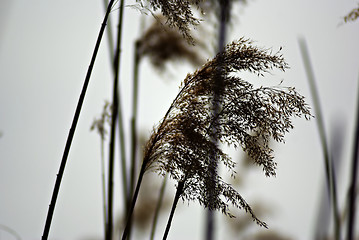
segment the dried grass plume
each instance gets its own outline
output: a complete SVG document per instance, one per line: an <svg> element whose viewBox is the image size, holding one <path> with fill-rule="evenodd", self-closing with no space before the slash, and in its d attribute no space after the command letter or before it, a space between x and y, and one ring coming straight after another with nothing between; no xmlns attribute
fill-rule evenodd
<svg viewBox="0 0 359 240"><path fill-rule="evenodd" d="M250 156L254 163L262 167L266 176L275 176L276 164L273 159L273 152L268 143L271 138L281 143L284 138L284 134L293 128L291 117L304 117L308 120L311 116L310 111L304 99L294 88L281 86L256 88L250 83L240 78L236 72L248 71L261 76L275 68L283 71L289 67L279 52L273 54L271 51L255 47L250 40L242 38L227 45L224 50L198 70L184 79L180 91L171 105L163 120L154 131L145 149L144 163L147 169L151 169L162 175L168 173L172 179L184 184L184 188L181 196L182 200L197 201L203 206L212 210L218 210L227 215L233 217L229 210L229 205L242 209L251 214L253 219L261 226L267 225L257 218L251 208L237 191L218 174L214 177L210 174L214 167L211 163L211 159L214 155L228 170L229 174L234 177L236 173L234 169L235 162L212 141L213 137L222 143L242 148ZM221 93L222 107L218 115L214 116L212 112L215 79L220 71L224 86ZM214 187L215 199L209 199L206 187L207 181L214 181ZM213 127L217 129L215 136L211 136Z"/></svg>
<svg viewBox="0 0 359 240"><path fill-rule="evenodd" d="M205 0L147 0L147 1L155 12L158 8L161 12L168 20L167 22L170 27L174 27L178 28L185 38L191 41L193 40L190 34L190 30L191 26L198 25L200 20L194 16L193 12L191 8L193 6L200 7L200 3Z"/></svg>
<svg viewBox="0 0 359 240"><path fill-rule="evenodd" d="M196 48L185 39L184 39L179 31L175 28L171 28L166 24L167 20L163 15L155 15L153 23L151 25L137 41L138 53L140 58L148 56L152 64L158 69L163 70L166 62L170 61L183 59L188 61L196 67L202 65L204 61L198 48ZM195 39L196 45L200 47L200 49L204 49L204 45L199 39Z"/></svg>
<svg viewBox="0 0 359 240"><path fill-rule="evenodd" d="M350 21L352 21L352 22L359 18L359 5L358 3L358 7L353 9L353 10L344 17L344 22L346 23Z"/></svg>

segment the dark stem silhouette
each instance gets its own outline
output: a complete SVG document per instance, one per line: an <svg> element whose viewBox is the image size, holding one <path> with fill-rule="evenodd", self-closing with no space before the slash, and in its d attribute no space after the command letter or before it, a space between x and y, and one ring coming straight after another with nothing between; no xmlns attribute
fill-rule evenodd
<svg viewBox="0 0 359 240"><path fill-rule="evenodd" d="M138 196L138 195L143 178L144 174L146 170L146 162L149 162L145 158L142 164L138 179L134 193L129 210L128 211L126 222L126 225L122 236L122 240L126 240L128 238L130 231L131 224L132 218L133 213L134 209Z"/></svg>
<svg viewBox="0 0 359 240"><path fill-rule="evenodd" d="M119 19L117 40L116 51L114 61L114 76L112 108L111 129L110 137L109 156L109 168L108 173L109 171L108 180L108 206L106 236L107 240L112 240L113 232L113 199L114 191L113 187L114 175L114 170L115 148L116 126L118 114L119 107L120 103L118 91L119 83L121 52L120 52L122 36L123 7L124 1L125 0L121 0L120 4Z"/></svg>
<svg viewBox="0 0 359 240"><path fill-rule="evenodd" d="M178 184L173 203L169 218L167 224L163 238L163 240L166 240L168 236L168 235L171 225L177 204L180 197L183 192L183 191L185 180L181 181L179 181Z"/></svg>
<svg viewBox="0 0 359 240"><path fill-rule="evenodd" d="M72 123L66 143L64 151L59 170L57 176L48 212L42 237L42 240L47 240L48 238L50 228L57 199L60 187L68 156L73 138L84 100L86 92L89 82L98 51L104 32L106 25L114 0L111 0L108 5L106 13L101 27L99 33L94 50L86 76L84 82L82 89L76 109Z"/></svg>
<svg viewBox="0 0 359 240"><path fill-rule="evenodd" d="M334 222L334 231L335 239L339 240L341 235L340 226L340 220L338 203L337 198L335 171L333 163L329 151L328 142L325 130L323 117L315 80L314 74L311 65L308 51L306 43L303 39L299 39L299 44L303 59L304 64L308 79L311 93L313 100L315 115L322 147L324 158L325 169L327 186L329 195L330 203L332 207L332 210Z"/></svg>
<svg viewBox="0 0 359 240"><path fill-rule="evenodd" d="M220 12L219 19L219 27L218 48L218 52L222 52L224 49L226 38L227 23L229 16L229 8L230 0L219 0L219 8ZM215 75L214 94L214 98L212 103L213 107L213 118L217 119L221 111L222 106L221 105L222 101L221 97L221 93L223 90L223 66L220 65L216 70ZM214 211L210 206L207 212L206 220L205 239L207 240L211 240L214 238L215 218ZM212 164L213 168L212 174L212 178L215 179L217 174L217 170L218 160L214 154L212 157ZM214 193L212 193L216 186L211 186L216 182L212 180L213 181L209 181L208 188L209 197L211 206L213 201L213 197ZM210 131L212 131L211 135L216 136L217 129L211 127ZM218 142L215 136L212 140L217 146ZM223 64L221 58L218 63ZM213 124L218 125L219 124Z"/></svg>
<svg viewBox="0 0 359 240"><path fill-rule="evenodd" d="M149 157L151 156L145 156L142 163L137 182L136 186L131 202L128 212L126 221L126 225L122 236L122 240L126 240L129 234L131 225L131 221L133 213L133 211L137 201L139 191L142 183L143 177L146 171L147 167L148 164L150 160ZM180 91L167 111L164 118L163 119L161 125L158 127L160 128L165 125L165 120L166 120L171 111L174 106L174 104L180 96L182 92L187 88L185 87L189 85L187 83ZM149 152L151 152L158 138L158 136L156 136L153 142L154 144L149 148Z"/></svg>
<svg viewBox="0 0 359 240"><path fill-rule="evenodd" d="M154 217L152 223L150 239L152 240L154 239L155 231L157 226L158 218L161 206L162 206L165 190L165 188L168 176L166 175L163 180L162 185L160 190L159 199L156 206Z"/></svg>
<svg viewBox="0 0 359 240"><path fill-rule="evenodd" d="M357 185L358 160L359 154L359 97L357 100L356 119L356 123L355 136L353 148L354 148L353 156L351 166L351 173L349 189L349 209L347 231L347 240L353 240L355 236L355 221L356 207Z"/></svg>

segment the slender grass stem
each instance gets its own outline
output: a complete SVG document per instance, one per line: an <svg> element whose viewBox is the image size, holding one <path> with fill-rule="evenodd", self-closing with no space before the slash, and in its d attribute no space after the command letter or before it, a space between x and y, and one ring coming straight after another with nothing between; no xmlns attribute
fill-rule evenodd
<svg viewBox="0 0 359 240"><path fill-rule="evenodd" d="M303 59L304 64L308 79L311 93L313 101L315 114L323 152L327 185L330 198L330 201L332 208L334 223L334 231L335 239L339 240L341 235L339 210L338 206L336 188L335 170L331 158L329 151L326 133L325 132L324 122L318 94L314 75L310 61L309 55L306 44L304 39L299 39L299 44Z"/></svg>
<svg viewBox="0 0 359 240"><path fill-rule="evenodd" d="M128 213L126 221L126 225L122 236L122 240L126 240L129 234L130 230L132 216L134 209L138 196L139 190L141 185L148 161L145 158L142 164L138 179L134 193Z"/></svg>
<svg viewBox="0 0 359 240"><path fill-rule="evenodd" d="M171 211L167 224L163 238L163 240L166 240L170 229L174 214L175 210L177 206L178 201L180 197L183 192L184 185L185 181L179 181L178 184L175 196L172 207Z"/></svg>
<svg viewBox="0 0 359 240"><path fill-rule="evenodd" d="M0 225L0 230L3 231L4 231L12 235L16 240L20 240L22 239L20 235L13 229L5 225L1 224Z"/></svg>
<svg viewBox="0 0 359 240"><path fill-rule="evenodd" d="M134 190L135 180L137 161L136 163L137 143L137 127L136 122L137 124L138 100L138 77L140 58L138 52L138 45L136 42L135 47L135 52L133 80L133 92L132 107L131 128L131 165L130 186L130 192L132 197L132 195Z"/></svg>
<svg viewBox="0 0 359 240"><path fill-rule="evenodd" d="M125 134L123 124L122 106L121 99L120 90L118 93L118 114L119 136L119 141L120 155L121 163L120 165L121 169L120 169L122 176L122 183L123 195L124 205L125 209L128 209L129 204L131 197L130 192L129 194L127 167L125 140ZM122 36L121 38L122 32L123 18L124 12L123 14L124 8L124 0L121 0L120 4L119 13L119 23L118 30L119 28L118 37L118 51L120 51ZM116 66L120 67L120 64Z"/></svg>
<svg viewBox="0 0 359 240"><path fill-rule="evenodd" d="M113 187L114 169L115 146L116 126L120 103L118 91L119 84L120 66L121 55L120 52L122 36L122 30L123 8L123 0L120 3L119 19L119 23L118 30L116 51L114 61L114 76L113 95L113 99L111 125L111 130L109 152L109 159L108 192L108 198L107 229L107 240L112 240L113 232L113 195L114 191ZM127 199L126 194L124 199Z"/></svg>
<svg viewBox="0 0 359 240"><path fill-rule="evenodd" d="M168 179L167 173L165 177L164 177L160 191L159 198L156 207L154 217L152 222L152 226L151 231L150 240L154 240L154 237L157 225L159 213L162 205L165 191L165 187L167 182L167 177Z"/></svg>
<svg viewBox="0 0 359 240"><path fill-rule="evenodd" d="M101 136L101 175L102 189L103 207L103 213L104 231L104 235L106 240L107 238L107 229L106 231L107 225L107 207L106 188L106 182L105 169L104 144L104 140Z"/></svg>
<svg viewBox="0 0 359 240"><path fill-rule="evenodd" d="M108 239L108 230L107 232L108 221L107 223L108 218L107 214L108 214L107 206L106 185L105 167L104 156L104 141L102 138L101 145L101 160L102 174L103 200L104 204L103 208L104 214L103 212L104 218L104 239ZM109 18L107 23L107 27L106 29L109 48L110 60L111 62L114 61L114 45L113 41L112 32L111 19ZM103 0L104 8L105 12L108 4L108 0ZM113 64L112 67L113 72L115 72L115 68Z"/></svg>
<svg viewBox="0 0 359 240"><path fill-rule="evenodd" d="M122 118L121 95L118 90L118 104L117 108L118 116L119 138L120 150L120 157L121 161L120 168L122 179L122 187L123 195L124 209L128 208L129 199L127 179L126 155L124 140L125 138ZM108 19L108 24L107 31L109 48L111 63L113 61L112 68L114 75L117 67L115 64L115 49L112 34L113 34L110 19ZM119 17L120 17L119 24L122 26L123 5L120 6ZM107 207L104 214L106 218L105 220L105 224L107 227ZM107 6L108 0L104 0L104 5ZM107 230L105 230L105 239L107 239L106 234L107 236ZM119 29L123 29L120 26Z"/></svg>
<svg viewBox="0 0 359 240"><path fill-rule="evenodd" d="M122 240L128 239L127 238L130 230L131 220L133 212L138 196L139 191L142 183L143 177L145 173L147 166L151 160L147 157L145 157L142 162L141 168L139 174L135 190L129 208L128 207L129 210L126 221L126 225L122 236ZM159 127L158 126L159 131L164 125L167 118L181 95L186 89L194 79L195 78L192 78L183 86L173 101L166 113ZM154 146L159 139L158 140L159 136L158 133L153 141L153 145L149 148L148 152L151 152Z"/></svg>
<svg viewBox="0 0 359 240"><path fill-rule="evenodd" d="M107 231L106 240L110 240L112 239L113 229L113 195L114 189L113 189L114 167L114 159L115 151L114 153L115 145L116 123L117 119L118 103L117 82L115 76L115 79L113 89L114 92L113 95L112 116L111 121L111 131L110 142L109 151L108 182L108 195L107 202L108 200L107 224L106 233Z"/></svg>
<svg viewBox="0 0 359 240"><path fill-rule="evenodd" d="M220 22L218 44L218 52L222 52L224 48L226 39L227 25L227 21L229 17L229 8L230 0L219 0L220 13L219 20ZM222 103L221 95L223 83L222 74L223 70L221 65L216 72L214 91L214 97L212 105L213 105L213 114L215 120L217 117L220 114L222 106L221 101ZM208 208L206 219L206 226L205 239L210 240L214 239L215 216L213 211L211 207ZM209 182L208 186L208 190L210 202L210 206L212 205L213 193L216 186L213 186L214 180ZM213 167L212 178L215 179L217 174L217 170L218 160L215 155L213 155L212 164ZM214 128L209 130L214 134L211 136L216 136L217 129ZM218 143L215 137L211 140L217 145Z"/></svg>
<svg viewBox="0 0 359 240"><path fill-rule="evenodd" d="M114 44L113 40L112 31L111 19L109 17L107 24L107 29L106 27L107 34L108 38L107 36L109 47L110 53L110 57L111 63L114 59ZM105 11L108 4L108 0L103 0L104 7ZM114 71L114 68L113 69Z"/></svg>
<svg viewBox="0 0 359 240"><path fill-rule="evenodd" d="M349 208L348 218L347 233L347 240L353 240L355 236L355 224L356 204L357 178L358 168L359 146L359 96L358 98L357 100L356 125L355 134L354 145L353 147L354 149L351 168L351 175L349 189L349 204L348 202ZM358 97L359 95L359 90L358 92Z"/></svg>
<svg viewBox="0 0 359 240"><path fill-rule="evenodd" d="M140 58L138 51L138 42L136 42L135 45L133 79L133 84L132 107L132 115L130 125L131 123L131 158L130 179L130 183L129 190L130 196L132 196L134 191L135 183L135 179L137 164L137 129L138 95L138 77ZM132 226L132 222L131 220L129 230L131 233Z"/></svg>
<svg viewBox="0 0 359 240"><path fill-rule="evenodd" d="M83 103L93 68L96 58L106 25L114 0L111 0L108 5L106 13L101 27L99 33L95 46L87 73L85 79L79 99L74 116L65 147L64 151L59 170L57 176L48 212L42 237L42 240L47 240L48 238L50 228L57 199L60 187L68 156L72 141L80 114Z"/></svg>
<svg viewBox="0 0 359 240"><path fill-rule="evenodd" d="M118 102L119 100L118 109L118 116L119 132L120 154L121 161L120 170L122 174L122 183L125 206L126 210L127 209L127 205L129 201L128 186L127 181L126 150L124 142L125 144L125 137L122 118L123 120L122 114L121 93L119 90L118 95ZM115 56L114 55L115 51L114 49L114 45L112 37L112 28L110 25L107 29L109 46L110 53L110 57L111 61L114 61ZM121 5L119 9L120 13L120 17L123 13L123 5ZM114 73L116 68L115 64L111 65ZM120 25L119 29L122 29L122 19L119 24ZM104 0L105 5L108 1L109 0ZM108 24L110 24L110 20L109 18Z"/></svg>

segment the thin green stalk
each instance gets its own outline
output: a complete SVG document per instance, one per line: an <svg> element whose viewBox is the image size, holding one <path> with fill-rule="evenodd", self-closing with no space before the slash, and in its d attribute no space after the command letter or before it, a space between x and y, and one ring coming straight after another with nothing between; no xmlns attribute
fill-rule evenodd
<svg viewBox="0 0 359 240"><path fill-rule="evenodd" d="M137 149L137 129L138 95L138 77L140 58L138 51L138 43L137 40L135 44L134 63L133 83L132 106L131 129L131 157L130 180L130 186L129 188L130 196L132 196L134 191L135 183L135 179L137 164L137 155L136 157ZM129 230L131 233L132 223L133 222L130 222L130 226Z"/></svg>
<svg viewBox="0 0 359 240"><path fill-rule="evenodd" d="M340 218L339 214L336 189L336 182L333 164L331 160L325 131L324 122L322 115L319 98L316 85L315 83L315 79L306 44L304 39L299 39L299 44L303 59L304 64L308 79L313 102L316 119L324 156L325 169L327 185L331 203L334 222L334 231L335 239L339 240L341 235L340 224Z"/></svg>
<svg viewBox="0 0 359 240"><path fill-rule="evenodd" d="M162 185L160 190L159 199L156 206L154 217L152 224L150 239L150 240L154 240L155 231L157 226L158 218L159 214L163 201L165 190L165 188L167 180L167 173L163 180Z"/></svg>
<svg viewBox="0 0 359 240"><path fill-rule="evenodd" d="M42 240L47 240L48 238L49 232L58 195L61 183L62 178L65 168L70 148L80 114L86 92L89 82L97 54L103 35L104 31L106 27L107 20L113 4L115 0L111 0L109 4L101 27L99 33L94 50L86 76L76 109L72 124L69 133L66 143L58 174L56 180L51 201L48 212L42 237Z"/></svg>
<svg viewBox="0 0 359 240"><path fill-rule="evenodd" d="M120 4L118 33L116 50L114 62L114 75L113 95L113 99L111 121L111 130L109 152L109 161L108 192L108 197L107 202L108 200L107 227L106 229L107 235L106 234L107 240L112 240L113 232L113 196L114 190L113 188L114 170L115 142L116 130L116 126L119 109L120 103L118 91L120 70L120 64L121 56L120 52L122 36L122 30L123 8L123 0L122 0Z"/></svg>
<svg viewBox="0 0 359 240"><path fill-rule="evenodd" d="M351 171L351 175L349 189L349 211L348 215L347 236L347 240L353 240L355 236L355 223L356 205L356 201L357 179L358 166L359 148L359 97L358 98L357 101L357 107L356 126L354 144L354 149L352 161ZM359 96L359 90L357 95Z"/></svg>
<svg viewBox="0 0 359 240"><path fill-rule="evenodd" d="M174 214L175 210L177 206L178 201L180 197L183 192L184 185L185 181L179 181L178 184L175 196L172 207L171 211L167 224L163 238L163 240L166 240L170 229Z"/></svg>

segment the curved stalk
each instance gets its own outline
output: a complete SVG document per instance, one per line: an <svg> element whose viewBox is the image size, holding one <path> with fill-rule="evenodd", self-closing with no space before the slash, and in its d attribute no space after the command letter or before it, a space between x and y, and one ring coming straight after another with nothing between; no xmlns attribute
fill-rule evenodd
<svg viewBox="0 0 359 240"><path fill-rule="evenodd" d="M139 190L141 185L148 161L145 158L142 164L138 179L134 193L128 213L126 221L126 225L122 236L122 240L126 240L129 234L130 230L132 216L133 212L138 196Z"/></svg>
<svg viewBox="0 0 359 240"><path fill-rule="evenodd" d="M139 191L142 181L144 175L146 171L148 163L149 163L150 159L145 157L143 160L139 174L135 190L132 198L127 217L126 221L126 225L122 236L122 240L128 239L127 238L130 230L131 220L133 212L138 196ZM187 82L184 85L176 96L166 113L159 127L158 128L159 132L162 127L163 127L165 123L167 118L171 112L171 111L177 102L182 93L185 91L192 81L194 81L194 77ZM152 145L148 151L149 152L151 152L155 144L158 140L159 135L157 134L154 139Z"/></svg>
<svg viewBox="0 0 359 240"><path fill-rule="evenodd" d="M151 240L155 239L154 238L155 232L157 226L158 218L161 206L162 206L165 190L165 188L167 180L167 173L166 176L165 176L160 190L159 199L156 206L154 217L152 224L150 239Z"/></svg>
<svg viewBox="0 0 359 240"><path fill-rule="evenodd" d="M57 176L48 212L42 237L42 240L47 240L48 238L49 232L58 195L61 183L62 178L65 168L70 148L80 114L83 103L93 68L96 58L99 47L103 36L104 31L106 27L107 20L113 4L115 0L111 0L108 5L106 13L101 27L99 33L94 50L86 76L76 109L75 113L69 133L66 143L64 151L59 170Z"/></svg>
<svg viewBox="0 0 359 240"><path fill-rule="evenodd" d="M175 196L172 207L171 211L167 224L163 238L163 240L166 240L170 229L174 214L175 210L177 206L178 201L180 197L183 192L184 184L185 181L180 181L178 184Z"/></svg>

